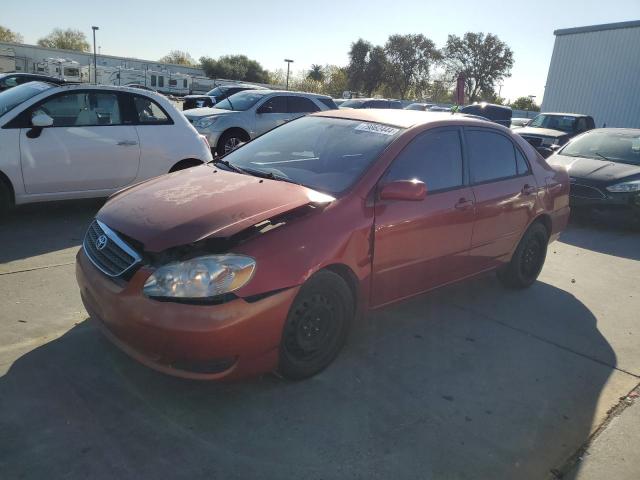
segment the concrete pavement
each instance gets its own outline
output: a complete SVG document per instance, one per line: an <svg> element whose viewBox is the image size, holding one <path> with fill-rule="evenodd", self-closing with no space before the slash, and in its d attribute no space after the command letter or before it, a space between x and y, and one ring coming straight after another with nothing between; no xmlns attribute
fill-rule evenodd
<svg viewBox="0 0 640 480"><path fill-rule="evenodd" d="M572 226L552 247L540 280L527 291L505 291L491 275L445 289L372 314L354 327L349 343L331 368L306 382L290 383L268 376L230 385L190 382L163 376L138 365L106 342L85 315L76 289L72 261L84 231L101 202L87 201L27 207L0 227L0 293L3 299L0 323L0 478L318 478L420 478L453 479L552 478L607 417L607 411L640 382L640 363L637 280L640 276L640 235L615 229Z"/></svg>

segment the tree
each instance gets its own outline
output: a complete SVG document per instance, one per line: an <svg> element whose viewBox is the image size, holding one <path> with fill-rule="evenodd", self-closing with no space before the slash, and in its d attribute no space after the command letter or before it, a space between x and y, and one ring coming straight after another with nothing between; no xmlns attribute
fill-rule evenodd
<svg viewBox="0 0 640 480"><path fill-rule="evenodd" d="M79 30L69 28L65 30L56 27L49 35L38 40L38 45L45 47L72 50L85 51L89 51L90 46L84 33Z"/></svg>
<svg viewBox="0 0 640 480"><path fill-rule="evenodd" d="M191 66L195 65L195 61L188 52L184 51L177 50L173 50L159 60L160 62Z"/></svg>
<svg viewBox="0 0 640 480"><path fill-rule="evenodd" d="M13 31L6 27L0 26L0 41L6 42L21 43L23 42L23 36L18 33Z"/></svg>
<svg viewBox="0 0 640 480"><path fill-rule="evenodd" d="M320 65L316 64L312 64L310 69L307 75L307 78L318 82L322 82L324 80L324 76L323 67Z"/></svg>
<svg viewBox="0 0 640 480"><path fill-rule="evenodd" d="M250 59L244 55L227 55L221 57L217 60L209 57L201 57L200 60L201 67L210 78L222 78L259 83L267 83L270 81L269 74L257 61Z"/></svg>
<svg viewBox="0 0 640 480"><path fill-rule="evenodd" d="M381 46L375 46L369 51L368 58L365 68L362 88L364 93L368 96L372 95L374 91L378 89L384 81L389 69L389 66L385 51Z"/></svg>
<svg viewBox="0 0 640 480"><path fill-rule="evenodd" d="M465 92L468 96L470 103L481 99L481 93L493 92L495 84L509 76L514 62L512 50L495 35L490 34L468 32L461 38L455 35L449 35L447 42L443 50L444 62L448 71L453 77L461 73L465 76Z"/></svg>
<svg viewBox="0 0 640 480"><path fill-rule="evenodd" d="M532 98L523 96L518 98L510 105L512 109L521 110L540 111L540 107L536 104L534 102Z"/></svg>
<svg viewBox="0 0 640 480"><path fill-rule="evenodd" d="M366 70L368 62L369 53L373 47L371 43L362 39L360 39L353 43L352 44L349 53L349 63L347 67L348 85L349 89L353 91L360 91L364 89L364 84L366 76Z"/></svg>
<svg viewBox="0 0 640 480"><path fill-rule="evenodd" d="M413 34L401 35L397 34L390 36L384 47L388 68L387 81L392 90L396 91L402 100L408 93L412 89L417 96L427 88L431 65L442 57L435 46L434 42L421 34Z"/></svg>

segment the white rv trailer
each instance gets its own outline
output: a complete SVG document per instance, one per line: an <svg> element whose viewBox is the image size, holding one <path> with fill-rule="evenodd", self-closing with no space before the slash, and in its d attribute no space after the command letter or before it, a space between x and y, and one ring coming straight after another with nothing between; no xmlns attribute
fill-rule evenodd
<svg viewBox="0 0 640 480"><path fill-rule="evenodd" d="M193 76L191 79L191 85L190 94L204 94L216 87L216 81L207 77Z"/></svg>
<svg viewBox="0 0 640 480"><path fill-rule="evenodd" d="M186 95L190 93L191 83L191 77L187 75L173 72L135 69L129 68L97 65L96 83L106 85L117 85L138 84L147 86L162 93L176 95ZM83 82L94 82L93 65L81 66L81 77Z"/></svg>
<svg viewBox="0 0 640 480"><path fill-rule="evenodd" d="M81 82L81 68L79 63L75 61L63 58L48 58L35 64L36 73L41 73L72 82Z"/></svg>
<svg viewBox="0 0 640 480"><path fill-rule="evenodd" d="M0 73L16 71L15 53L13 48L4 47L0 47Z"/></svg>

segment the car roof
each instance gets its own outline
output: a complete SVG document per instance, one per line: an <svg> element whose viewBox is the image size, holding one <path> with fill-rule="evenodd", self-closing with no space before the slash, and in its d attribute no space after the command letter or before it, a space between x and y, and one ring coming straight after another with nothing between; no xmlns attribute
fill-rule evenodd
<svg viewBox="0 0 640 480"><path fill-rule="evenodd" d="M296 96L300 95L311 96L317 98L322 98L333 99L330 96L321 94L306 92L297 91L281 90L275 90L265 89L259 91L265 95L272 94L288 94Z"/></svg>
<svg viewBox="0 0 640 480"><path fill-rule="evenodd" d="M64 79L60 79L54 76L50 75L36 73L22 72L5 72L0 74L0 78L9 77L7 76L16 77L33 77L43 81L47 81L64 82L66 81Z"/></svg>
<svg viewBox="0 0 640 480"><path fill-rule="evenodd" d="M475 116L460 114L453 115L449 112L429 112L413 110L395 109L345 109L343 110L331 110L313 113L313 116L317 116L339 118L384 124L402 128L409 128L418 125L447 120L463 121L470 124L488 124L492 126L499 126L489 121L479 119Z"/></svg>
<svg viewBox="0 0 640 480"><path fill-rule="evenodd" d="M588 130L587 132L584 132L584 134L603 133L617 133L635 135L640 135L640 129L632 128L615 128L609 127L611 128L600 128Z"/></svg>
<svg viewBox="0 0 640 480"><path fill-rule="evenodd" d="M539 114L549 115L558 116L563 116L582 117L589 117L589 115L585 114L572 113L554 112L539 112Z"/></svg>

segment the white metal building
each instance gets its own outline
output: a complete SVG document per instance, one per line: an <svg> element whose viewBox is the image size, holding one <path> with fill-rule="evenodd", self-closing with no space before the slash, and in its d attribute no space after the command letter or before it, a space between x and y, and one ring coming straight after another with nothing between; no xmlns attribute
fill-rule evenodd
<svg viewBox="0 0 640 480"><path fill-rule="evenodd" d="M596 126L640 128L640 20L557 30L554 33L556 37L542 104L542 112L567 112L588 114L594 117Z"/></svg>
<svg viewBox="0 0 640 480"><path fill-rule="evenodd" d="M0 60L4 59L5 62L15 62L15 71L37 72L37 64L52 58L62 58L77 62L81 66L93 65L93 53L43 47L39 46L6 42L0 42ZM203 70L183 65L171 64L154 61L108 55L97 54L97 66L116 67L143 70L165 71L195 76L204 76Z"/></svg>

